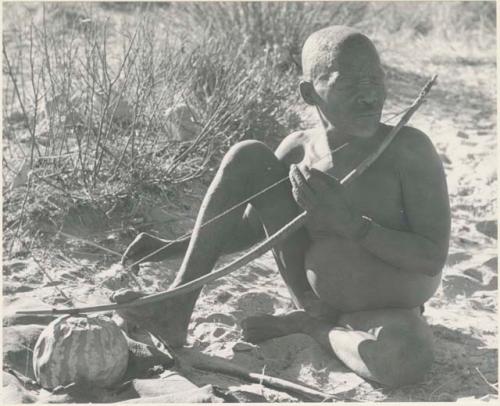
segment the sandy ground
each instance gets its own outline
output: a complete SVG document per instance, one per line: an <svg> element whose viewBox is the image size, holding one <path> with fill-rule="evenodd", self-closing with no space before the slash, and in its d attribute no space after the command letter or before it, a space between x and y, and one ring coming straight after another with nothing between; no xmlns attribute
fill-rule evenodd
<svg viewBox="0 0 500 406"><path fill-rule="evenodd" d="M435 336L436 362L422 383L394 390L387 390L362 380L306 336L297 335L271 340L259 345L242 344L239 323L244 317L257 313L279 313L292 309L289 296L269 253L231 275L212 283L204 288L189 329L189 340L193 350L227 359L256 372L302 382L325 392L338 394L347 399L358 401L451 401L476 399L497 400L497 246L496 203L497 181L496 169L495 66L488 63L478 66L450 61L421 61L422 66L410 65L407 58L382 53L394 68L388 68L389 95L387 112L396 111L409 104L431 73L445 73L423 107L415 115L410 124L429 134L440 154L446 169L453 216L451 247L441 286L435 295L426 305L425 315ZM66 300L61 292L70 297L74 306L106 303L110 291L124 284L115 278L117 258L75 240L64 243L62 241L45 256L39 251L36 260L30 254L4 259L3 267L4 321L4 343L4 369L9 366L30 378L29 351L24 351L15 343L33 343L34 325L47 323L49 319L15 317L14 312L21 308L37 308L64 304ZM198 386L212 384L254 401L286 401L305 400L256 384L249 384L221 374L192 372L186 376ZM191 227L204 185L193 185L185 194L184 205L169 203L158 213L151 213L152 220L168 212L169 220L163 231L166 238L185 233ZM141 282L152 291L165 289L173 278L180 261L167 261L161 264L143 264L139 275ZM27 384L23 389L16 380L4 379L4 400L12 402L48 400ZM96 229L90 234L88 228L80 228L81 235L109 248L121 251L125 245L113 232ZM312 113L300 107L305 123L315 121ZM49 280L42 268L56 281ZM426 77L417 74L426 71Z"/></svg>

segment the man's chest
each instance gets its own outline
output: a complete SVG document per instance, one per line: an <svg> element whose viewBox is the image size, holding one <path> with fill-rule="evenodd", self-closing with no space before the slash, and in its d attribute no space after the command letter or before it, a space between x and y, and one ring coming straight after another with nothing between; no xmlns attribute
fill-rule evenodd
<svg viewBox="0 0 500 406"><path fill-rule="evenodd" d="M396 229L405 229L407 224L404 212L404 198L399 173L394 162L387 156L383 154L362 175L344 186L344 195L347 201L362 214L370 217L378 223L384 226ZM303 162L340 180L344 178L351 170L355 168L366 158L366 154L347 150L348 146L336 154L329 153L328 145L317 144L306 148Z"/></svg>

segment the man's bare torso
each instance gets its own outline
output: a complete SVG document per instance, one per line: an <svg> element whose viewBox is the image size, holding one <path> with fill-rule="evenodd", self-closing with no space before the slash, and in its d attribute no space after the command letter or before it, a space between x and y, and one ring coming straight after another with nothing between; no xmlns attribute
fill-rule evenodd
<svg viewBox="0 0 500 406"><path fill-rule="evenodd" d="M306 257L306 270L308 279L316 294L324 301L341 311L348 312L370 309L394 307L416 307L428 300L438 287L441 275L431 276L419 273L410 273L393 266L369 252L358 242L346 239L324 229L320 223L314 224L310 222L307 226L311 241ZM404 145L404 137L419 137L420 133L414 133L410 128L404 128L393 143L367 171L354 182L345 187L345 195L353 206L381 226L402 231L411 231L405 211L404 182L412 181L402 176L399 164L410 151ZM314 167L340 179L346 175L364 159L391 129L382 124L369 149L360 149L347 145L332 156L324 130L320 128L305 131L291 135L282 158L287 164L298 163Z"/></svg>

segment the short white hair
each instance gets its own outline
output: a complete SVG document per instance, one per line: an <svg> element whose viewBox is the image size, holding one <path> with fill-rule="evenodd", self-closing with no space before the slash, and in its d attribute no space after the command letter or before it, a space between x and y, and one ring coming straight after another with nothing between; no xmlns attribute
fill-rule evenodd
<svg viewBox="0 0 500 406"><path fill-rule="evenodd" d="M336 63L339 55L344 48L362 44L371 46L377 55L378 54L371 40L363 34L355 29L347 26L335 25L318 30L309 36L305 42L302 49L302 68L304 80L312 81L316 76L319 69L337 69Z"/></svg>

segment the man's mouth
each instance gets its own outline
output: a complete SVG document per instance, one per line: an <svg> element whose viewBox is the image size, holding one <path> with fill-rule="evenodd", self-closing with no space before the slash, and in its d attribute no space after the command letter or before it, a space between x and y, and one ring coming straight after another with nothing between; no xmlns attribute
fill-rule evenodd
<svg viewBox="0 0 500 406"><path fill-rule="evenodd" d="M377 111L372 111L368 112L364 112L356 114L356 117L363 118L369 118L374 117L379 115L379 112Z"/></svg>

